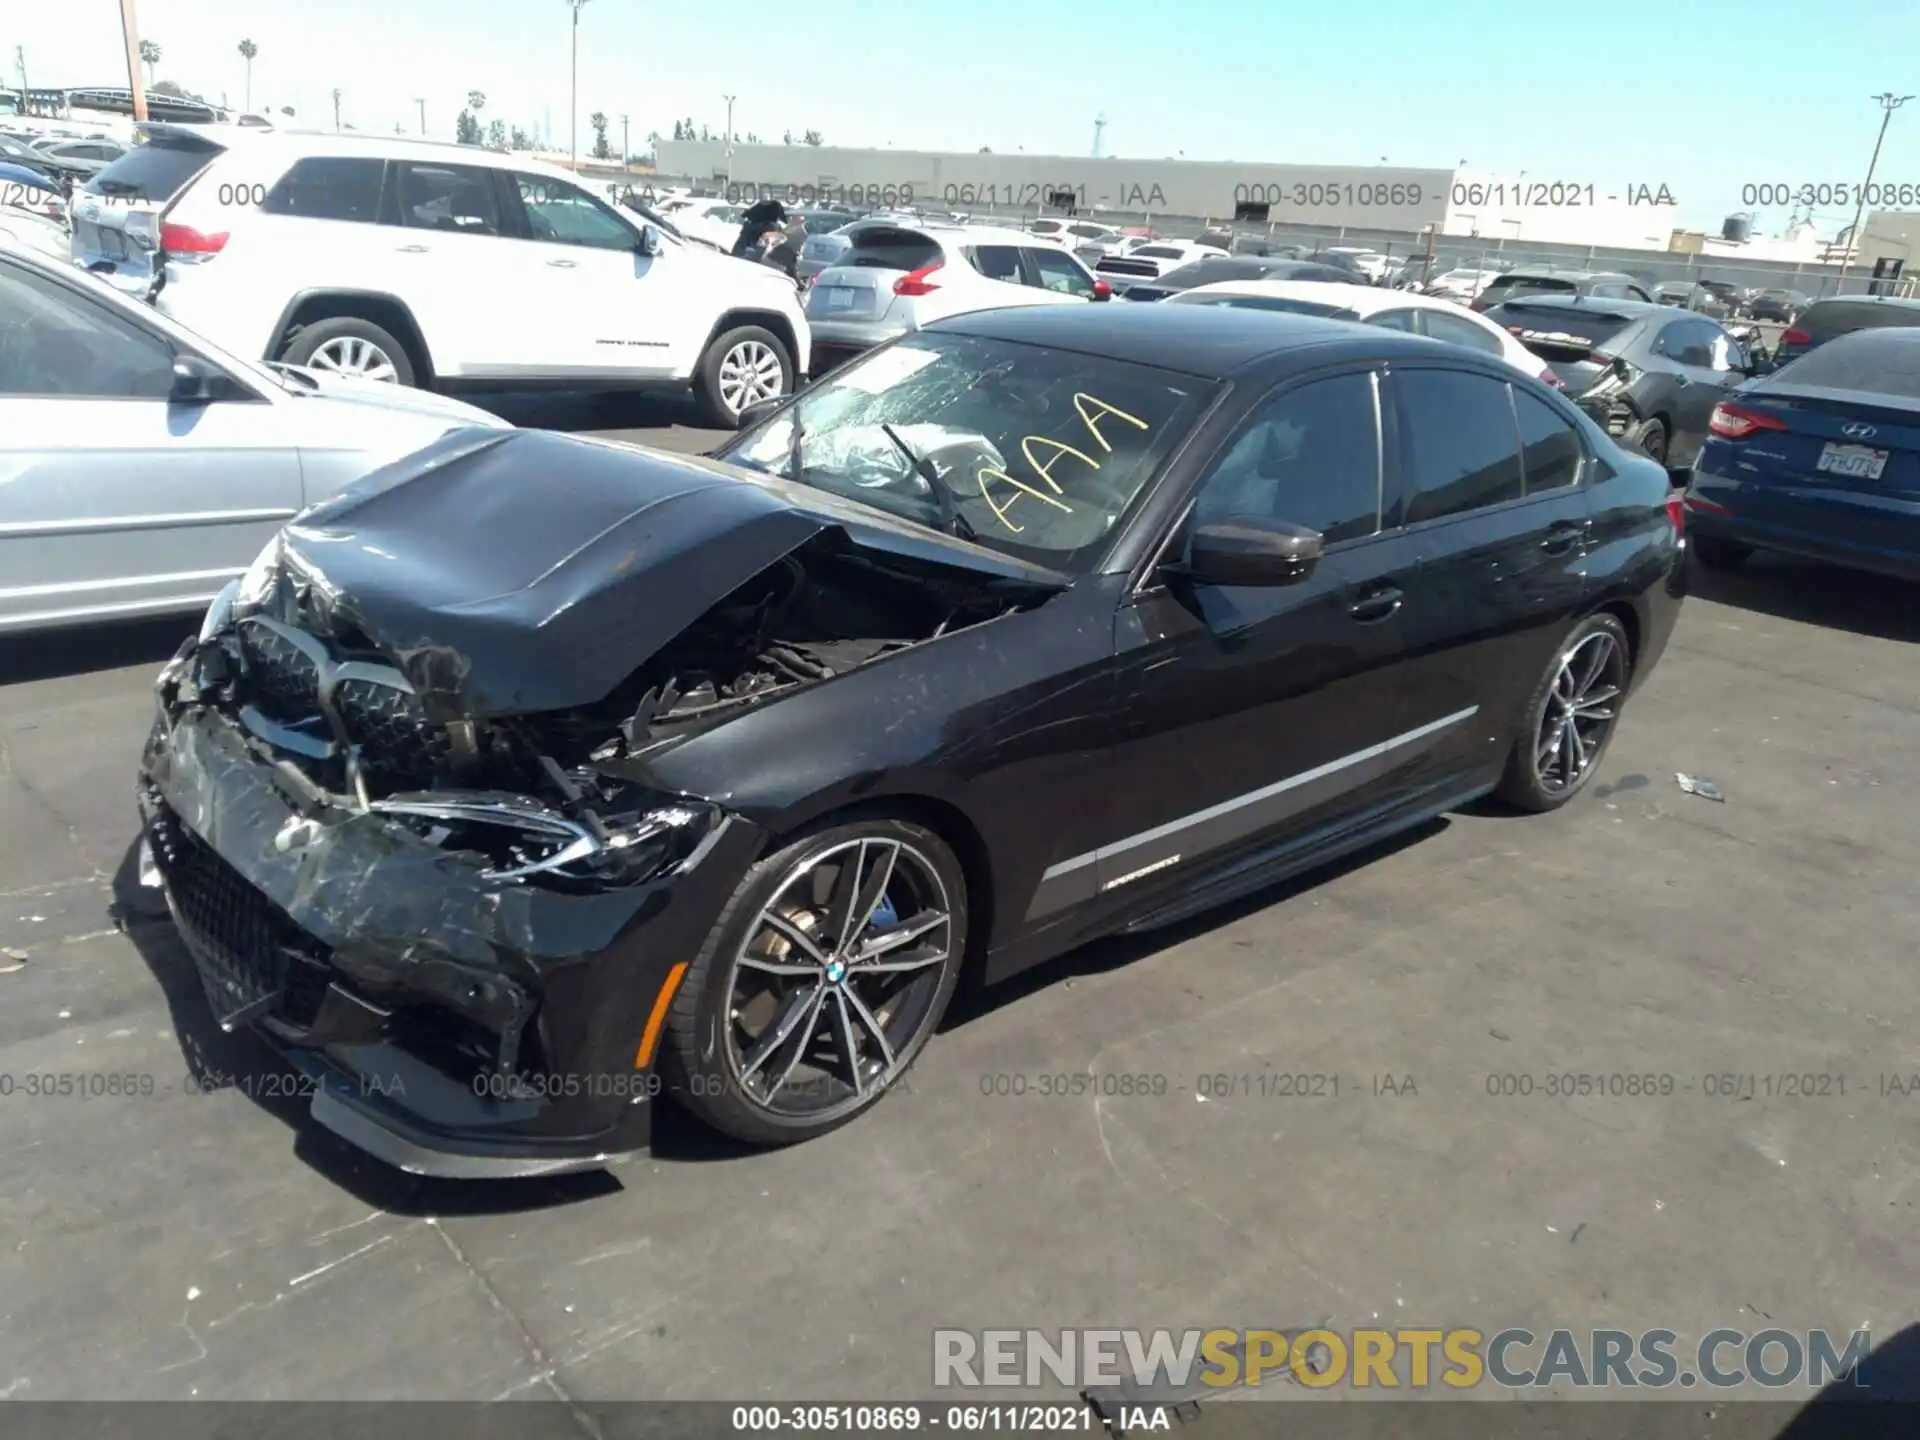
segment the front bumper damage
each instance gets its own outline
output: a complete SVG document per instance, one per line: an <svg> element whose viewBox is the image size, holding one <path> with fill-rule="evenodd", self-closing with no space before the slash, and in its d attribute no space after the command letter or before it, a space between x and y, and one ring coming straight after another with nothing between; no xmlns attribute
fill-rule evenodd
<svg viewBox="0 0 1920 1440"><path fill-rule="evenodd" d="M313 1119L365 1151L413 1174L497 1179L595 1168L647 1149L659 1080L656 1046L672 988L701 947L763 838L751 823L712 806L676 861L639 883L581 882L505 873L497 856L457 847L460 808L513 808L514 797L438 794L410 815L323 791L223 705L201 697L191 676L202 647L190 645L161 678L159 716L143 756L139 788L147 845L179 931L199 969L216 1017L228 1030L250 1025L310 1080ZM428 824L438 810L456 823Z"/></svg>

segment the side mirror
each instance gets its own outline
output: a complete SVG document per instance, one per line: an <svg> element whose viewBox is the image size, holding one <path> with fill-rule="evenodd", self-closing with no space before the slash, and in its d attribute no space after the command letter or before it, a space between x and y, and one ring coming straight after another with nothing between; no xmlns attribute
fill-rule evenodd
<svg viewBox="0 0 1920 1440"><path fill-rule="evenodd" d="M743 431L756 426L769 418L786 403L785 398L771 398L754 402L743 408L738 414L738 428Z"/></svg>
<svg viewBox="0 0 1920 1440"><path fill-rule="evenodd" d="M172 368L172 384L168 399L173 404L206 404L231 398L237 393L235 385L229 376L199 356L183 355L175 358Z"/></svg>
<svg viewBox="0 0 1920 1440"><path fill-rule="evenodd" d="M1113 292L1111 287L1105 280L1095 279L1090 299L1097 302L1102 302L1110 300Z"/></svg>
<svg viewBox="0 0 1920 1440"><path fill-rule="evenodd" d="M1308 577L1322 554L1325 539L1320 532L1284 521L1254 516L1234 516L1197 526L1190 536L1185 562L1177 570L1193 583L1218 586L1273 587L1295 584Z"/></svg>
<svg viewBox="0 0 1920 1440"><path fill-rule="evenodd" d="M661 253L662 248L658 232L650 225L646 225L641 228L640 234L635 244L635 253L644 258L655 258Z"/></svg>

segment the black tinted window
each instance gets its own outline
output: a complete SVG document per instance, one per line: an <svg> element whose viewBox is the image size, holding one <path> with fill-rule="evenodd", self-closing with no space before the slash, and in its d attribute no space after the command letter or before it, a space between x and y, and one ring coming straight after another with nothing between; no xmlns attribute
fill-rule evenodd
<svg viewBox="0 0 1920 1440"><path fill-rule="evenodd" d="M1414 313L1406 308L1381 312L1365 317L1365 323L1382 328L1390 329L1408 333L1416 333Z"/></svg>
<svg viewBox="0 0 1920 1440"><path fill-rule="evenodd" d="M1579 438L1572 426L1536 397L1516 388L1513 393L1523 451L1526 492L1530 494L1573 484L1578 480L1584 452Z"/></svg>
<svg viewBox="0 0 1920 1440"><path fill-rule="evenodd" d="M159 135L151 136L104 167L84 188L91 193L164 202L175 195L225 148L192 135Z"/></svg>
<svg viewBox="0 0 1920 1440"><path fill-rule="evenodd" d="M1575 292L1576 286L1572 281L1545 277L1501 276L1490 282L1483 293L1495 300L1504 300L1532 294L1569 294Z"/></svg>
<svg viewBox="0 0 1920 1440"><path fill-rule="evenodd" d="M997 245L971 246L968 253L976 270L986 278L1016 284L1024 283L1019 251L1016 247Z"/></svg>
<svg viewBox="0 0 1920 1440"><path fill-rule="evenodd" d="M0 394L50 397L164 400L172 391L172 350L157 337L95 303L50 280L19 267L0 265Z"/></svg>
<svg viewBox="0 0 1920 1440"><path fill-rule="evenodd" d="M1423 329L1429 337L1496 355L1504 354L1504 349L1497 335L1476 323L1443 311L1425 310L1420 313Z"/></svg>
<svg viewBox="0 0 1920 1440"><path fill-rule="evenodd" d="M407 227L484 235L499 235L501 230L491 171L478 167L413 164L406 165L402 171L400 211L403 224Z"/></svg>
<svg viewBox="0 0 1920 1440"><path fill-rule="evenodd" d="M1392 378L1400 412L1408 481L1406 523L1410 525L1515 499L1524 493L1518 438L1508 384L1487 377L1455 371L1407 369Z"/></svg>
<svg viewBox="0 0 1920 1440"><path fill-rule="evenodd" d="M1682 320L1666 325L1656 343L1656 351L1686 366L1709 367L1713 365L1716 339L1722 334L1718 327L1709 322L1694 320Z"/></svg>
<svg viewBox="0 0 1920 1440"><path fill-rule="evenodd" d="M1265 403L1211 469L1196 494L1195 518L1202 523L1239 515L1261 516L1307 525L1322 532L1329 544L1371 534L1377 529L1379 504L1379 452L1375 395L1371 376L1359 373L1323 380L1285 393Z"/></svg>
<svg viewBox="0 0 1920 1440"><path fill-rule="evenodd" d="M297 162L267 193L261 208L267 213L365 223L377 222L385 167L383 160L366 158L308 157Z"/></svg>

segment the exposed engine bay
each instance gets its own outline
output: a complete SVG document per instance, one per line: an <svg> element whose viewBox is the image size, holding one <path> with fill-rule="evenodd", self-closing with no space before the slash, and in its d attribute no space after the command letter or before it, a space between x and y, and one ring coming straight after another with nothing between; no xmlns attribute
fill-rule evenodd
<svg viewBox="0 0 1920 1440"><path fill-rule="evenodd" d="M583 707L435 723L393 659L354 622L351 597L337 597L320 624L300 588L284 576L258 610L236 614L203 638L191 666L197 698L229 708L279 764L296 766L319 791L334 793L363 809L402 794L451 790L521 795L568 809L602 786L595 764L630 758L809 686L1032 602L994 577L838 544L829 532L807 543L735 588L601 699Z"/></svg>

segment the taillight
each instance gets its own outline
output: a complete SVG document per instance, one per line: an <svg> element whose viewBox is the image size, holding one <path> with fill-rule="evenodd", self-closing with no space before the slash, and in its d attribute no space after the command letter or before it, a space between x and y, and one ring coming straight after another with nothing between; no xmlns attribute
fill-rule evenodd
<svg viewBox="0 0 1920 1440"><path fill-rule="evenodd" d="M1564 390L1567 384L1550 368L1543 371L1539 378L1550 387Z"/></svg>
<svg viewBox="0 0 1920 1440"><path fill-rule="evenodd" d="M944 261L936 260L897 279L893 286L893 293L897 296L923 296L934 292L939 287L926 277L943 268Z"/></svg>
<svg viewBox="0 0 1920 1440"><path fill-rule="evenodd" d="M1609 367L1613 365L1615 356L1596 350L1591 352L1585 357L1587 362L1602 367Z"/></svg>
<svg viewBox="0 0 1920 1440"><path fill-rule="evenodd" d="M205 233L191 227L165 221L160 228L160 247L169 257L190 258L205 258L218 254L229 240L229 232Z"/></svg>
<svg viewBox="0 0 1920 1440"><path fill-rule="evenodd" d="M1715 436L1732 439L1745 438L1759 431L1783 431L1788 428L1785 422L1771 415L1727 402L1717 405L1709 420L1709 432Z"/></svg>
<svg viewBox="0 0 1920 1440"><path fill-rule="evenodd" d="M1684 512L1685 494L1681 491L1674 491L1666 500L1667 517L1677 537L1684 532Z"/></svg>
<svg viewBox="0 0 1920 1440"><path fill-rule="evenodd" d="M1796 328L1789 328L1782 335L1782 344L1806 346L1812 344L1812 338L1809 332Z"/></svg>

